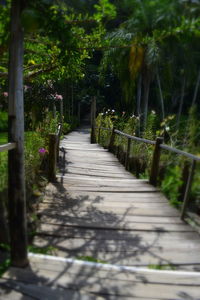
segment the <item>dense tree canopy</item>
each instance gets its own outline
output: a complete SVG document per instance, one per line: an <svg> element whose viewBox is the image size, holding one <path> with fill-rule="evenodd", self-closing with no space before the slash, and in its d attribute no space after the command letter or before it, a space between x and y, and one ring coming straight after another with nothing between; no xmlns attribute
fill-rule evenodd
<svg viewBox="0 0 200 300"><path fill-rule="evenodd" d="M200 6L198 0L161 1L155 0L123 0L111 1L105 0L75 1L61 0L63 1L44 0L40 1L24 1L25 5L21 18L25 33L24 78L26 85L47 83L48 79L61 86L61 90L64 91L64 86L68 86L66 93L68 98L71 90L75 91L75 102L91 98L97 90L99 99L105 99L107 103L121 109L141 115L145 124L149 108L158 110L163 118L170 113L178 113L178 124L182 113L187 111L190 106L198 101L200 75L199 58L200 18L199 20ZM10 0L0 2L0 71L1 97L3 102L2 93L6 91L7 77L9 30ZM78 93L76 86L82 86ZM98 68L101 61L101 69Z"/></svg>

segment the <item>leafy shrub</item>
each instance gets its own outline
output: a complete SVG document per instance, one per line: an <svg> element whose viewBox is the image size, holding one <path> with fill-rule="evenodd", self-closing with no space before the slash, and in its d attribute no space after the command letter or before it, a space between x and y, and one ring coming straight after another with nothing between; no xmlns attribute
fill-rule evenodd
<svg viewBox="0 0 200 300"><path fill-rule="evenodd" d="M4 132L8 130L8 116L7 112L0 111L0 132Z"/></svg>
<svg viewBox="0 0 200 300"><path fill-rule="evenodd" d="M65 122L64 121L62 128L63 134L66 134L70 132L71 128L70 124L69 124Z"/></svg>
<svg viewBox="0 0 200 300"><path fill-rule="evenodd" d="M163 180L161 184L161 189L168 198L169 199L171 204L177 207L179 207L180 203L178 200L179 195L179 189L183 182L181 176L182 178L182 170L179 164L175 166L169 166L166 171L166 175Z"/></svg>

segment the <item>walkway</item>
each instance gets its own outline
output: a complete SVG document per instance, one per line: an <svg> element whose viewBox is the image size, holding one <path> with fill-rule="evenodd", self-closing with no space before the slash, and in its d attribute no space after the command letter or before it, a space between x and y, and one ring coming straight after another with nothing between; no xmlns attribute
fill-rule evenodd
<svg viewBox="0 0 200 300"><path fill-rule="evenodd" d="M10 290L15 284L20 288L16 292L31 296L35 299L162 299L187 299L196 300L200 299L200 237L192 228L181 221L178 211L170 206L164 196L155 188L148 184L146 180L137 180L128 172L124 168L111 153L95 144L90 144L89 132L86 128L73 132L64 138L61 143L62 151L57 183L48 185L44 201L40 206L41 223L34 241L35 245L39 247L53 246L52 253L55 257L32 256L30 269L20 270L13 268L5 274L0 285L11 283ZM95 263L89 263L84 260L106 262L99 269ZM109 264L129 266L127 268L116 267ZM18 298L16 296L12 299L31 299L33 298ZM72 263L71 258L80 260ZM0 299L11 299L6 297Z"/></svg>

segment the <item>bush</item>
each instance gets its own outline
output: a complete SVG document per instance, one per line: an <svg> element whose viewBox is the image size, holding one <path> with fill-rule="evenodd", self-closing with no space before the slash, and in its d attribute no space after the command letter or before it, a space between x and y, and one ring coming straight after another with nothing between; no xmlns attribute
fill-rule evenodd
<svg viewBox="0 0 200 300"><path fill-rule="evenodd" d="M62 128L63 134L66 134L70 132L71 128L70 124L69 124L65 122L65 124L64 122Z"/></svg>
<svg viewBox="0 0 200 300"><path fill-rule="evenodd" d="M180 166L178 165L174 166L169 166L166 171L166 175L161 184L161 189L168 198L169 199L171 204L177 207L181 206L180 205L180 201L178 201L178 200L180 193L180 187L183 183L182 178L182 170Z"/></svg>
<svg viewBox="0 0 200 300"><path fill-rule="evenodd" d="M8 130L8 116L7 112L5 112L1 111L0 114L0 132L4 132Z"/></svg>

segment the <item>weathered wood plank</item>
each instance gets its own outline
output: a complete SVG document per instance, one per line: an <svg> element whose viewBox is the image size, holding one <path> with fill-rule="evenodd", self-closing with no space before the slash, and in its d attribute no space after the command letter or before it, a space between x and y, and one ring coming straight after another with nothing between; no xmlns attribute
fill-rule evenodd
<svg viewBox="0 0 200 300"><path fill-rule="evenodd" d="M63 292L65 289L66 295L75 299L85 299L86 295L90 299L150 299L170 299L198 299L200 283L200 277L199 273L193 273L165 271L158 271L141 269L126 270L119 267L115 268L109 265L102 265L97 266L93 264L86 264L83 262L76 262L58 261L54 259L30 257L31 264L30 267L23 270L12 268L4 274L4 280L9 279L8 284L16 280L16 285L18 285L18 290L34 297L41 299L55 299L65 299ZM77 291L78 295L72 293ZM68 294L70 290L72 294Z"/></svg>
<svg viewBox="0 0 200 300"><path fill-rule="evenodd" d="M0 145L0 152L8 151L13 149L16 148L16 143L6 143L8 144Z"/></svg>
<svg viewBox="0 0 200 300"><path fill-rule="evenodd" d="M76 233L80 231L91 230L102 230L105 232L109 230L113 237L113 231L123 230L123 232L130 231L144 231L149 232L147 231L164 232L172 232L170 231L179 232L194 232L193 228L187 225L181 224L172 224L170 223L165 226L162 224L140 223L132 223L132 226L126 226L114 225L107 226L103 224L98 224L92 223L87 226L82 225L82 227L81 227L74 225L74 226L61 223L62 224L57 224L41 223L40 226L37 231L39 233L55 234L58 232L62 236L66 234L66 231L69 236L71 232L74 237L76 237Z"/></svg>

